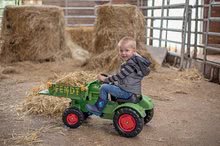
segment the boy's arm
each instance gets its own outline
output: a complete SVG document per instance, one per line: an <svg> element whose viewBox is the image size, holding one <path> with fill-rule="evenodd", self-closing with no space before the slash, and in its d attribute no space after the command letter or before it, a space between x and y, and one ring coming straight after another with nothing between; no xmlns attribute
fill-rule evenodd
<svg viewBox="0 0 220 146"><path fill-rule="evenodd" d="M135 68L130 64L127 64L123 66L118 73L109 77L105 78L104 82L108 83L118 81L126 77L130 74L134 72L135 72Z"/></svg>

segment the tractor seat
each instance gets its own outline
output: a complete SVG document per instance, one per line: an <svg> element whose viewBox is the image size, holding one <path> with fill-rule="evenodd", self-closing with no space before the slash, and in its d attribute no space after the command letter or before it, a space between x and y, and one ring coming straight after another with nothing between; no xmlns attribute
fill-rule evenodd
<svg viewBox="0 0 220 146"><path fill-rule="evenodd" d="M132 103L137 103L141 100L140 99L136 94L133 94L130 98L126 99L117 98L115 101L119 103L123 103L127 102Z"/></svg>

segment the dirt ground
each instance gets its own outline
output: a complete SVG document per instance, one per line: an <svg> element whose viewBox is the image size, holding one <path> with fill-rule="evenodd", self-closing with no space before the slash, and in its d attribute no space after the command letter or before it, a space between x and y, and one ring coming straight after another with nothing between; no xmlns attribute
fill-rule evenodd
<svg viewBox="0 0 220 146"><path fill-rule="evenodd" d="M220 84L211 83L203 79L198 79L193 81L182 77L180 72L171 67L163 67L152 73L143 80L143 93L150 96L153 100L155 104L155 114L152 121L145 125L141 133L136 138L125 138L118 135L113 126L112 121L108 120L104 120L94 116L88 119L78 129L70 129L64 126L60 117L47 117L39 115L25 115L17 111L17 109L29 91L34 87L40 85L50 79L53 79L55 74L71 72L81 69L71 60L66 60L59 63L45 63L41 64L28 62L18 63L12 64L8 66L4 65L0 66L0 142L0 146L17 145L58 146L82 145L111 146L109 145L144 146L148 145L151 146L193 146L197 145L202 146L220 146Z"/></svg>

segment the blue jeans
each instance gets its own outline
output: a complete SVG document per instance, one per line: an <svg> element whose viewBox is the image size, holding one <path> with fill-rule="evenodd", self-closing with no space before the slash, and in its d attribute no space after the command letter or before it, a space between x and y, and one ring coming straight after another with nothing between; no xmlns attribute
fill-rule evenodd
<svg viewBox="0 0 220 146"><path fill-rule="evenodd" d="M107 101L108 99L108 94L110 94L115 97L118 98L124 99L128 99L129 97L133 95L133 93L129 92L126 91L117 86L109 84L103 84L100 89L100 98L102 98L102 99Z"/></svg>

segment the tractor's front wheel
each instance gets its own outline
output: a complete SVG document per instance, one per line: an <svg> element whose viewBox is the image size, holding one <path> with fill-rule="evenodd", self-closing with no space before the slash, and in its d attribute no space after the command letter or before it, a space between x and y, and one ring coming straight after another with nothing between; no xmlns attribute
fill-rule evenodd
<svg viewBox="0 0 220 146"><path fill-rule="evenodd" d="M83 112L84 118L85 121L88 117L92 115L92 113L87 112Z"/></svg>
<svg viewBox="0 0 220 146"><path fill-rule="evenodd" d="M144 124L146 124L152 120L154 113L154 109L150 109L152 110L147 110L145 111L146 115L144 118Z"/></svg>
<svg viewBox="0 0 220 146"><path fill-rule="evenodd" d="M75 128L79 127L82 123L84 119L84 115L83 114L79 109L75 108L69 108L65 109L65 110L62 117L63 123L67 126L71 128Z"/></svg>
<svg viewBox="0 0 220 146"><path fill-rule="evenodd" d="M138 135L142 130L143 129L144 121L142 117L134 110L130 108L122 108L118 110L115 113L113 120L114 126L116 130L117 130L119 134L125 137L134 137Z"/></svg>

